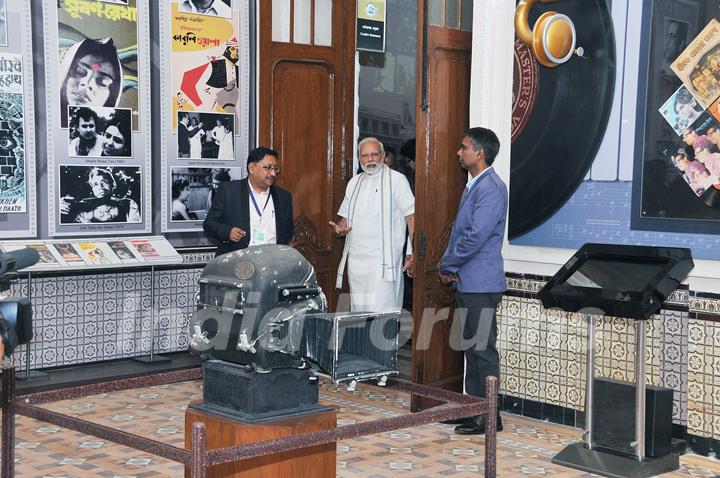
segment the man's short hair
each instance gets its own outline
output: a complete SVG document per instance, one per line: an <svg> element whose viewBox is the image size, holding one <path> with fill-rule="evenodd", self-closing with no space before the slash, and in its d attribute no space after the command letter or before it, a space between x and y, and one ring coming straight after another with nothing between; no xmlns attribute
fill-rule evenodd
<svg viewBox="0 0 720 478"><path fill-rule="evenodd" d="M183 119L184 118L188 118L189 120L189 114L186 112L181 112L179 115L179 121Z"/></svg>
<svg viewBox="0 0 720 478"><path fill-rule="evenodd" d="M472 146L476 151L481 150L484 152L484 156L485 162L488 166L492 165L498 153L500 146L499 139L493 131L489 129L481 127L475 127L467 130L464 135L471 139Z"/></svg>
<svg viewBox="0 0 720 478"><path fill-rule="evenodd" d="M274 157L279 160L279 154L273 149L261 146L254 149L249 153L247 161L248 166L253 163L257 163L261 161L265 156L270 155Z"/></svg>
<svg viewBox="0 0 720 478"><path fill-rule="evenodd" d="M219 168L221 169L213 169L212 173L211 178L221 182L226 182L231 180L231 178L228 169L224 168Z"/></svg>
<svg viewBox="0 0 720 478"><path fill-rule="evenodd" d="M376 143L380 146L380 151L385 152L383 143L378 139L374 137L366 137L359 142L357 147L358 151L358 155L360 154L360 150L363 145L371 142Z"/></svg>
<svg viewBox="0 0 720 478"><path fill-rule="evenodd" d="M78 119L82 119L83 121L88 122L91 118L95 122L96 126L98 124L99 120L97 113L93 109L86 107L80 107L76 110L75 114Z"/></svg>

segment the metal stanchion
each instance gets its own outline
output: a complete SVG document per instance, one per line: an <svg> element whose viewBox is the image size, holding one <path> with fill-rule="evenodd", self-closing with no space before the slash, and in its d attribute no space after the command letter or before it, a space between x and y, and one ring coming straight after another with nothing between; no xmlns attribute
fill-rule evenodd
<svg viewBox="0 0 720 478"><path fill-rule="evenodd" d="M593 449L593 426L592 428L593 416L592 410L593 404L594 380L594 353L595 331L595 316L591 314L587 314L587 326L586 377L585 424L585 443L588 449Z"/></svg>
<svg viewBox="0 0 720 478"><path fill-rule="evenodd" d="M6 367L3 364L3 374L2 385L3 385L2 396L2 478L14 478L14 470L15 414L14 402L15 398L15 368L13 364ZM0 357L1 360L5 357Z"/></svg>
<svg viewBox="0 0 720 478"><path fill-rule="evenodd" d="M151 305L150 316L151 320L150 339L150 351L148 356L142 356L133 358L133 360L147 364L169 362L172 360L162 355L155 355L154 351L155 341L155 329L157 325L155 315L155 266L151 264L151 286L150 290L151 296Z"/></svg>
<svg viewBox="0 0 720 478"><path fill-rule="evenodd" d="M30 343L27 343L25 353L25 371L17 373L16 376L17 380L29 380L47 378L49 374L39 371L30 369L31 355ZM27 297L32 305L32 273L28 271L27 274L27 284L28 292Z"/></svg>
<svg viewBox="0 0 720 478"><path fill-rule="evenodd" d="M639 320L636 323L636 354L635 375L636 389L635 424L635 442L634 444L638 460L641 461L645 458L645 432L646 396L645 373L645 321Z"/></svg>

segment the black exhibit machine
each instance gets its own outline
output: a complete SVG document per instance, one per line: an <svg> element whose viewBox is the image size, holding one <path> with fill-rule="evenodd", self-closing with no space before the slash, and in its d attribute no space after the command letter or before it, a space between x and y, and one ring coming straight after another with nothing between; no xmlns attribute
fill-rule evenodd
<svg viewBox="0 0 720 478"><path fill-rule="evenodd" d="M353 386L359 380L375 379L383 386L389 375L397 374L397 348L399 328L399 313L374 314L370 313L326 313L327 303L312 266L300 253L291 247L280 245L261 245L218 256L207 264L199 280L198 308L189 324L191 350L203 356L203 402L192 407L249 423L257 423L318 412L327 409L318 405L318 376L327 375L336 382L349 382Z"/></svg>
<svg viewBox="0 0 720 478"><path fill-rule="evenodd" d="M552 459L555 463L611 477L650 477L679 468L679 456L684 450L684 442L671 439L673 390L665 388L645 386L645 321L660 310L662 303L677 288L694 266L689 248L679 248L593 244L584 244L538 293L544 307L584 313L587 319L587 369L584 442L568 445ZM636 320L636 338L635 383L604 379L594 377L594 359L595 319L602 315L626 318Z"/></svg>

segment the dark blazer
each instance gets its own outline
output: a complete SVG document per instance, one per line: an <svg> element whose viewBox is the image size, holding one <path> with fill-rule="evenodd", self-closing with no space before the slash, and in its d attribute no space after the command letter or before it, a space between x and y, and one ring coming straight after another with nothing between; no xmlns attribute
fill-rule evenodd
<svg viewBox="0 0 720 478"><path fill-rule="evenodd" d="M242 180L221 183L214 197L211 207L203 224L204 230L212 237L219 241L216 256L248 247L250 240L250 203L248 178ZM277 244L288 244L293 237L293 219L292 196L290 192L277 186L273 185L270 189L275 211ZM230 232L233 227L239 227L248 233L238 242L230 242L229 237Z"/></svg>

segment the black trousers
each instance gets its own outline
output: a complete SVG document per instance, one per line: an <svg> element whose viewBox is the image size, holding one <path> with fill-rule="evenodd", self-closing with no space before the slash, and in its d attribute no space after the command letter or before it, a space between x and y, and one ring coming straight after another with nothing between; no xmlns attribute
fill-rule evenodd
<svg viewBox="0 0 720 478"><path fill-rule="evenodd" d="M465 384L465 390L468 394L480 397L485 397L485 379L489 376L494 376L500 379L499 355L496 347L497 333L496 309L502 298L503 293L468 293L456 292L456 299L458 307L467 310L463 330L463 345L466 361Z"/></svg>

